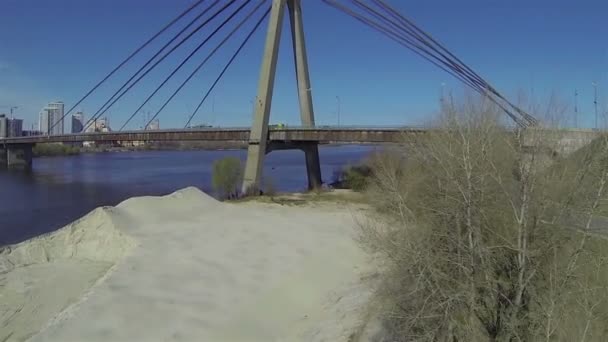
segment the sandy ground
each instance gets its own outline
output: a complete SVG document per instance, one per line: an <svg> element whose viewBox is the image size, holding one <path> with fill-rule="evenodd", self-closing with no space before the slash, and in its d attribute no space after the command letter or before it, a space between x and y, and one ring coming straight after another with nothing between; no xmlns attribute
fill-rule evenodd
<svg viewBox="0 0 608 342"><path fill-rule="evenodd" d="M218 202L193 187L162 197L145 197L130 199L113 208L100 208L74 224L55 233L0 251L0 341L217 341L347 341L362 321L362 308L370 294L370 288L361 280L371 272L367 257L354 241L356 213L347 207L329 202L316 205L294 206L254 202L232 204Z"/></svg>

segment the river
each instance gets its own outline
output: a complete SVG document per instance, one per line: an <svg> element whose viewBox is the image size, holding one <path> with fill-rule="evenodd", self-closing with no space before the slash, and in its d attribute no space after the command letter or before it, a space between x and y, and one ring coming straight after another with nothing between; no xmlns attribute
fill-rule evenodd
<svg viewBox="0 0 608 342"><path fill-rule="evenodd" d="M211 193L212 162L227 156L234 156L244 160L246 156L246 150L225 151L171 151L113 152L61 157L35 158L31 172L12 170L0 170L0 246L14 243L61 228L99 206L113 206L130 197L148 195L164 195L188 186L195 186L206 192ZM296 150L274 151L266 157L264 177L270 180L277 190L283 192L293 192L305 190L307 185L304 153ZM333 171L345 165L357 163L375 149L371 146L320 146L320 156L323 180L331 183Z"/></svg>

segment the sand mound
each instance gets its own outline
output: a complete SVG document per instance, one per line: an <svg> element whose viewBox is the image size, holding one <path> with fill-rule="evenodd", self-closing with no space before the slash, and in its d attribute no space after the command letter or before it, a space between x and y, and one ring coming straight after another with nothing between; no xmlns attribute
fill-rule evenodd
<svg viewBox="0 0 608 342"><path fill-rule="evenodd" d="M0 250L0 273L4 273L16 268L36 264L53 262L59 259L84 259L93 261L116 262L126 255L134 245L133 240L116 227L113 215L108 214L114 209L110 208L97 208L79 220L59 230L24 242L19 244L5 247Z"/></svg>
<svg viewBox="0 0 608 342"><path fill-rule="evenodd" d="M130 198L122 202L115 207L122 212L136 218L136 220L144 219L152 221L165 220L167 214L175 215L192 213L193 212L211 212L216 209L219 209L230 204L221 202L209 195L194 187L188 187L162 197L154 196L146 196ZM155 207L155 211L150 209Z"/></svg>
<svg viewBox="0 0 608 342"><path fill-rule="evenodd" d="M37 332L50 320L73 303L77 302L114 264L125 256L135 245L134 240L117 228L114 220L121 215L111 215L112 208L98 208L79 220L59 230L19 244L5 247L0 250L0 341L23 341Z"/></svg>
<svg viewBox="0 0 608 342"><path fill-rule="evenodd" d="M370 293L357 285L366 266L366 256L352 239L356 225L351 212L328 202L320 208L302 206L294 207L251 202L238 204L222 203L194 188L187 188L163 197L143 197L126 200L114 208L101 208L57 232L10 248L0 256L5 278L1 280L0 294L11 299L0 317L0 340L20 340L31 336L33 341L149 341L172 340L195 341L348 341L359 322L357 311ZM23 293L23 285L32 287ZM67 309L66 304L78 302ZM99 282L101 274L108 274ZM106 272L114 264L112 272Z"/></svg>

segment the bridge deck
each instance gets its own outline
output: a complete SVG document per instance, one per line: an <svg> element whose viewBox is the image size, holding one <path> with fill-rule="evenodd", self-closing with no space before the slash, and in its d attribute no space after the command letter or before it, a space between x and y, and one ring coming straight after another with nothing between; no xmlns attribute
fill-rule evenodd
<svg viewBox="0 0 608 342"><path fill-rule="evenodd" d="M41 143L76 142L94 141L99 142L132 141L186 141L190 140L209 141L236 141L245 142L249 141L250 133L250 128L199 128L195 129L180 129L137 131L109 132L81 133L58 135L46 135L8 138L0 139L0 145L34 144ZM394 143L402 141L403 134L420 133L425 129L408 127L396 128L365 128L343 127L315 127L313 128L275 128L269 130L269 141L315 141L323 143Z"/></svg>

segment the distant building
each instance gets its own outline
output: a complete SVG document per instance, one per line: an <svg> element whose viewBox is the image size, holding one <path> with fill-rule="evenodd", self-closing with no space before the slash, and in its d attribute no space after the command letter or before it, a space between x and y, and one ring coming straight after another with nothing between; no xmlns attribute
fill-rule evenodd
<svg viewBox="0 0 608 342"><path fill-rule="evenodd" d="M159 119L156 119L152 121L145 127L145 130L159 130L160 128Z"/></svg>
<svg viewBox="0 0 608 342"><path fill-rule="evenodd" d="M5 114L0 114L0 138L13 137L17 137L22 136L22 132L23 120L19 119L11 118L7 118Z"/></svg>
<svg viewBox="0 0 608 342"><path fill-rule="evenodd" d="M64 114L64 102L52 102L47 105L48 106L43 108L39 114L39 131L43 132L43 134L50 135L57 135L64 134L64 122L63 118Z"/></svg>
<svg viewBox="0 0 608 342"><path fill-rule="evenodd" d="M42 132L35 130L23 130L22 132L22 136L38 136L43 134Z"/></svg>
<svg viewBox="0 0 608 342"><path fill-rule="evenodd" d="M86 127L86 131L87 133L94 132L111 132L111 128L110 127L108 118L99 118L101 119L90 120L87 122Z"/></svg>
<svg viewBox="0 0 608 342"><path fill-rule="evenodd" d="M84 113L81 111L78 112L72 115L71 132L74 133L81 133L84 127Z"/></svg>
<svg viewBox="0 0 608 342"><path fill-rule="evenodd" d="M8 121L6 115L7 114L0 114L0 138L4 138L8 137Z"/></svg>
<svg viewBox="0 0 608 342"><path fill-rule="evenodd" d="M23 126L23 120L21 119L11 118L7 120L8 122L8 137L18 137L22 136Z"/></svg>
<svg viewBox="0 0 608 342"><path fill-rule="evenodd" d="M101 132L110 132L112 131L110 127L108 118L99 118L101 119L89 120L85 126L86 133ZM88 147L96 146L101 145L108 144L104 143L92 141L83 142L83 146Z"/></svg>

